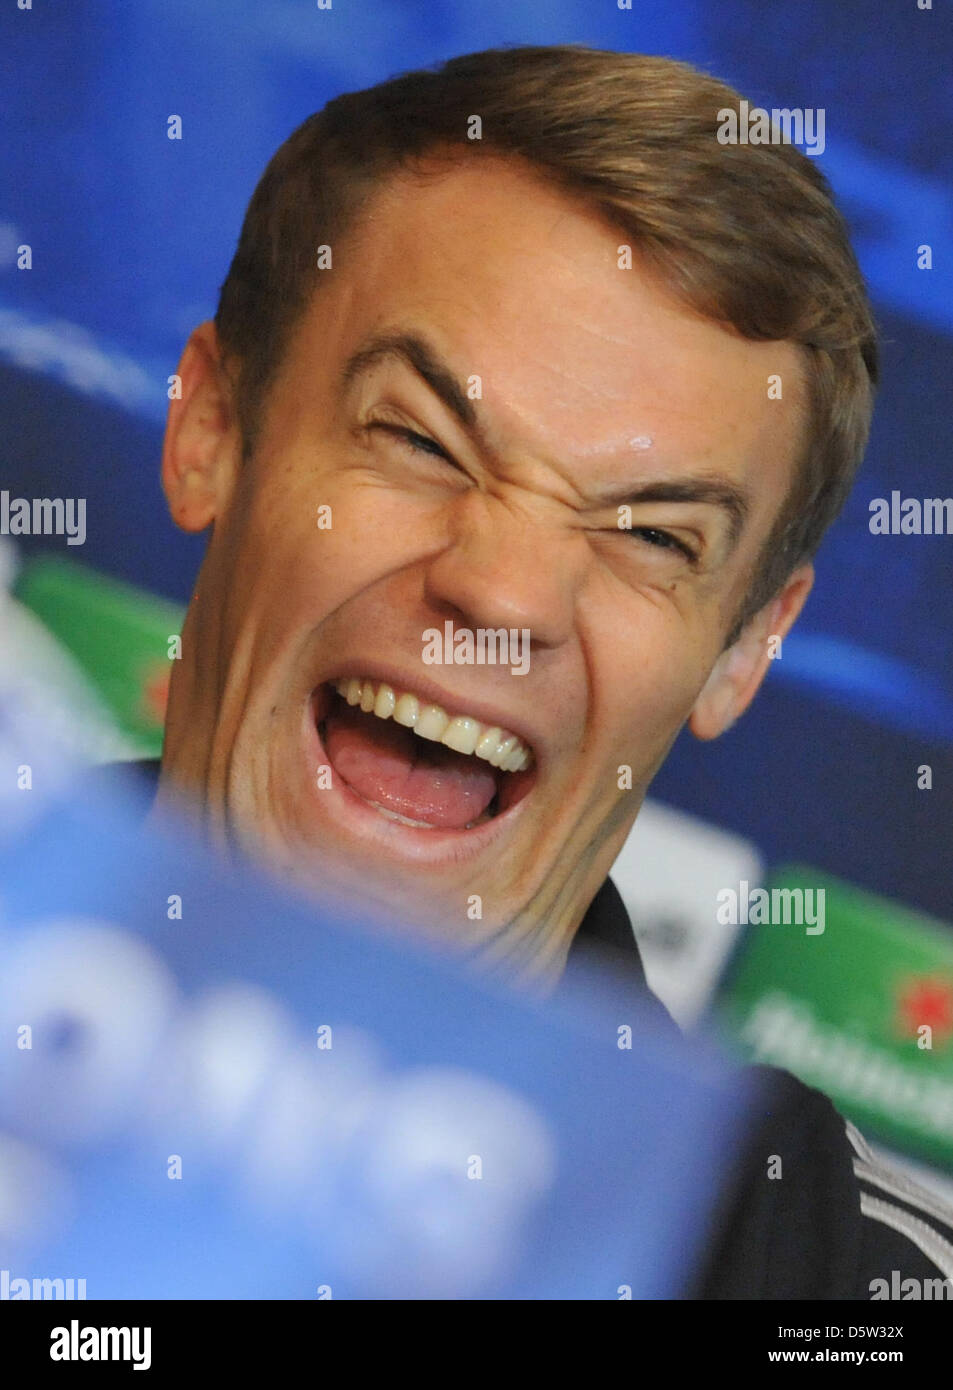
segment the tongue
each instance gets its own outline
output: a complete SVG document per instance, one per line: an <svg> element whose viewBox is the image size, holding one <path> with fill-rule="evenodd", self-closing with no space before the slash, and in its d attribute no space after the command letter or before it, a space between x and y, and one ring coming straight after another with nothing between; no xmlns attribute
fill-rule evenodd
<svg viewBox="0 0 953 1390"><path fill-rule="evenodd" d="M360 796L406 818L442 828L463 829L486 811L497 789L496 773L486 762L418 737L409 729L337 701L326 722L324 741L333 770Z"/></svg>

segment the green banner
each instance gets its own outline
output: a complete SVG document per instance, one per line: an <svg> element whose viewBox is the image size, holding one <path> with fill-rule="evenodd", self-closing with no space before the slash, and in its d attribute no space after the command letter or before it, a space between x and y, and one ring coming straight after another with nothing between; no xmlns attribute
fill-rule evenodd
<svg viewBox="0 0 953 1390"><path fill-rule="evenodd" d="M749 1060L782 1067L830 1096L840 1110L868 1134L900 1150L953 1169L953 928L803 866L780 869L763 889L728 889L720 911L736 909L748 929L715 1004L715 1015L732 1044Z"/></svg>
<svg viewBox="0 0 953 1390"><path fill-rule="evenodd" d="M79 563L58 557L40 557L26 564L15 586L15 596L38 616L79 665L123 733L129 735L141 757L157 757L160 752L171 664L169 639L180 634L185 610L148 592L104 576Z"/></svg>

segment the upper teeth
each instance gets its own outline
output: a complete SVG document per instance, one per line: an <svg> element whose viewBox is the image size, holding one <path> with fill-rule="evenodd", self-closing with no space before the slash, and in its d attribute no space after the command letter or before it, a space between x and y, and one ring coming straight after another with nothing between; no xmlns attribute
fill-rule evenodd
<svg viewBox="0 0 953 1390"><path fill-rule="evenodd" d="M497 726L486 725L474 718L464 715L451 716L440 706L423 702L409 692L398 693L386 683L352 677L334 681L335 689L352 705L383 719L393 718L398 723L412 729L419 737L439 742L463 754L474 754L506 772L524 771L532 761L531 749L515 735Z"/></svg>

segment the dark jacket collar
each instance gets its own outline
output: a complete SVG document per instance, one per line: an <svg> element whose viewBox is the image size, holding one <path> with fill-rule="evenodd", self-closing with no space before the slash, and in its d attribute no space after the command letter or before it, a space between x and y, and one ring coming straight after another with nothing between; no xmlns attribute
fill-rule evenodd
<svg viewBox="0 0 953 1390"><path fill-rule="evenodd" d="M578 965L583 965L587 959L611 974L617 984L624 987L622 998L638 997L646 1015L654 1018L657 1026L670 1032L678 1028L663 1004L649 989L629 914L613 881L607 877L590 905L573 942L567 964L567 975Z"/></svg>
<svg viewBox="0 0 953 1390"><path fill-rule="evenodd" d="M633 966L642 974L641 962L630 919L618 890L610 878L606 878L589 907L576 937L595 945L618 951L628 958Z"/></svg>

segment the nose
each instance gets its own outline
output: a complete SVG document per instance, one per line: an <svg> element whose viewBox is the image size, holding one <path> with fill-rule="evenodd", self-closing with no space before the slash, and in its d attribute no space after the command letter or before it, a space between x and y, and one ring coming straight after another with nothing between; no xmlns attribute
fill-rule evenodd
<svg viewBox="0 0 953 1390"><path fill-rule="evenodd" d="M590 556L584 534L566 525L566 518L542 503L538 510L472 489L455 500L448 543L428 564L425 589L428 600L438 607L449 605L461 613L472 627L528 629L533 646L556 647L568 640L574 629L576 601Z"/></svg>

